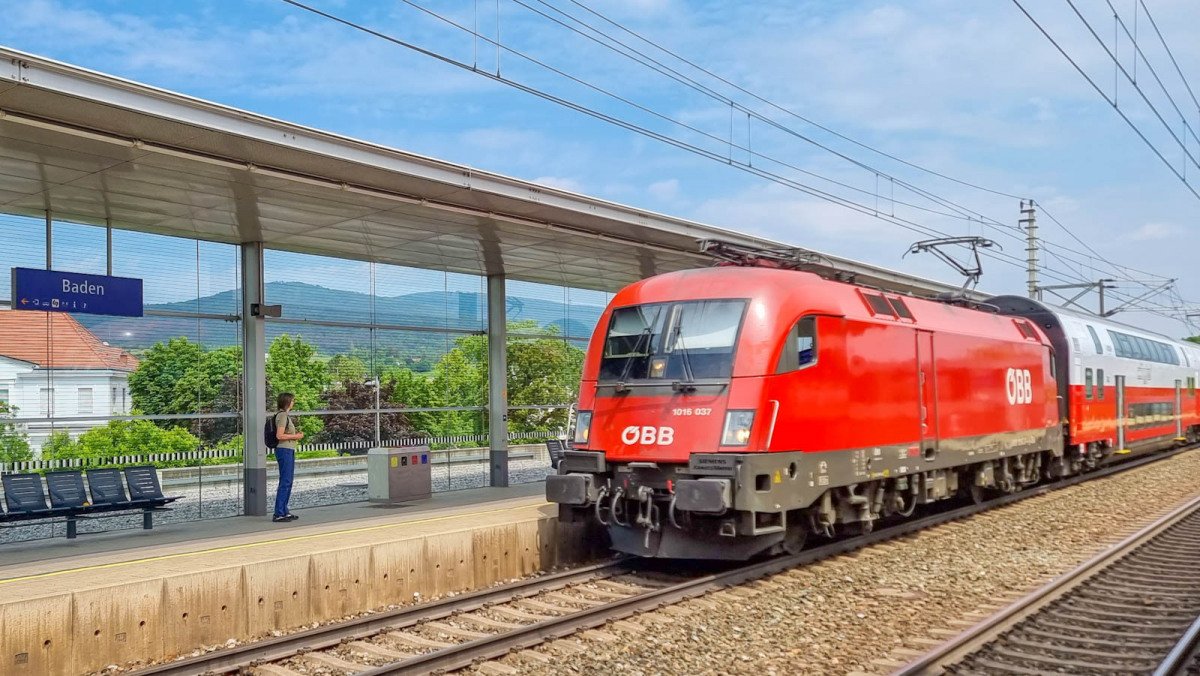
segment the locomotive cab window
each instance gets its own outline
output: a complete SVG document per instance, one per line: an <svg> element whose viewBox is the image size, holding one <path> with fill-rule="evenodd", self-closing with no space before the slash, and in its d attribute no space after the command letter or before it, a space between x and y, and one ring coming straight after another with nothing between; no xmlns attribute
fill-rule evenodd
<svg viewBox="0 0 1200 676"><path fill-rule="evenodd" d="M686 381L731 377L736 343L747 303L743 300L701 300L670 303L647 304L614 309L612 314L601 360L599 379L603 382L619 382L655 379Z"/></svg>
<svg viewBox="0 0 1200 676"><path fill-rule="evenodd" d="M1094 374L1093 369L1087 368L1085 371L1085 398L1089 400L1094 398Z"/></svg>
<svg viewBox="0 0 1200 676"><path fill-rule="evenodd" d="M777 373L784 373L794 371L812 364L816 362L817 354L816 317L807 316L801 318L792 328L787 338L777 366Z"/></svg>

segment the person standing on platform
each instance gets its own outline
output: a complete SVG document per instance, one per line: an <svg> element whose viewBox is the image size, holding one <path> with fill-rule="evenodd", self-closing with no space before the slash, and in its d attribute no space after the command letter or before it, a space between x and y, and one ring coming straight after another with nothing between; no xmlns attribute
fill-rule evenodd
<svg viewBox="0 0 1200 676"><path fill-rule="evenodd" d="M288 508L294 477L296 442L304 438L304 434L296 429L294 422L288 414L294 404L295 394L286 392L278 395L277 402L278 410L273 419L278 444L275 450L275 456L278 464L279 476L273 519L274 522L284 522L296 520L298 517L290 512Z"/></svg>

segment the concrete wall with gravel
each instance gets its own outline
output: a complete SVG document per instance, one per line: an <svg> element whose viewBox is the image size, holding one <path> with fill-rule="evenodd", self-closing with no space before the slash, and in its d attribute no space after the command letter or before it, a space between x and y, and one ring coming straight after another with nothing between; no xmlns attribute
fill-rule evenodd
<svg viewBox="0 0 1200 676"><path fill-rule="evenodd" d="M538 497L491 504L486 511L463 509L399 523L392 517L357 522L351 527L316 526L265 542L234 538L221 547L199 551L179 551L181 544L140 551L145 558L0 580L0 674L85 673L137 661L170 659L201 649L326 622L371 609L402 605L448 593L470 590L537 572L583 554L560 546L555 511Z"/></svg>

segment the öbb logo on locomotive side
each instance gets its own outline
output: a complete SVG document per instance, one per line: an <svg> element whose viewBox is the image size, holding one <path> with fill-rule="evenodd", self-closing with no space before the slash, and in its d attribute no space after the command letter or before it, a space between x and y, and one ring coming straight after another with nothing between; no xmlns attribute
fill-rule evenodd
<svg viewBox="0 0 1200 676"><path fill-rule="evenodd" d="M1025 404L1033 403L1032 377L1029 370L1009 368L1006 374L1006 394L1010 405Z"/></svg>
<svg viewBox="0 0 1200 676"><path fill-rule="evenodd" d="M622 442L627 445L637 444L646 445L672 445L674 438L674 431L673 427L629 426L622 431L621 438Z"/></svg>

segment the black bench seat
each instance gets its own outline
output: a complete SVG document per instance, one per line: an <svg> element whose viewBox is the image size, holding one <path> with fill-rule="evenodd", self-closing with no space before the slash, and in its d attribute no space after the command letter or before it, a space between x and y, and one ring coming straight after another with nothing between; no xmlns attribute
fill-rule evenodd
<svg viewBox="0 0 1200 676"><path fill-rule="evenodd" d="M68 539L77 537L77 520L107 516L119 516L116 512L143 511L143 529L153 528L153 512L170 510L165 506L177 500L182 496L163 496L154 466L139 466L120 469L99 469L87 471L87 485L91 495L90 501L84 486L83 474L78 471L64 471L48 472L45 476L45 483L49 493L49 505L42 487L42 476L35 473L11 474L0 477L4 489L6 512L0 513L0 522L14 522L65 517ZM123 475L129 486L128 498L122 480Z"/></svg>
<svg viewBox="0 0 1200 676"><path fill-rule="evenodd" d="M545 442L552 468L557 469L559 464L563 457L566 447L566 442L560 439L551 439Z"/></svg>

